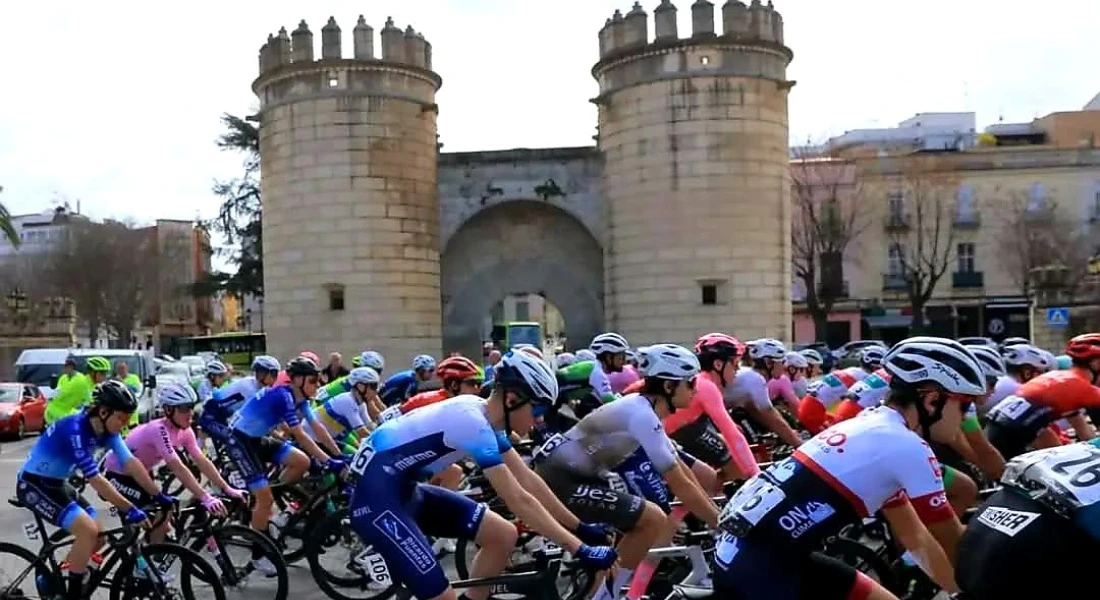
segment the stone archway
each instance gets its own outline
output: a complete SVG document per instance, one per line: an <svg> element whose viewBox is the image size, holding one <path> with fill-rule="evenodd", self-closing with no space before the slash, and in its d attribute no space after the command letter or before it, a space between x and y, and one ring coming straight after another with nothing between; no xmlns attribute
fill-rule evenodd
<svg viewBox="0 0 1100 600"><path fill-rule="evenodd" d="M584 344L600 331L603 320L603 255L601 247L584 225L565 211L545 202L520 200L504 202L478 213L465 222L447 242L442 258L443 330L444 352L458 351L472 357L480 357L482 321L496 303L510 294L541 293L562 313L570 346Z"/></svg>

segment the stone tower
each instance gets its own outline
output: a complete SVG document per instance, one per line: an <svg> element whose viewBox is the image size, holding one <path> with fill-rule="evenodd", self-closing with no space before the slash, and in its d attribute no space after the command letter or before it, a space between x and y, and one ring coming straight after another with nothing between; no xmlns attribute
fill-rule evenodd
<svg viewBox="0 0 1100 600"><path fill-rule="evenodd" d="M341 29L332 17L321 31L321 55L315 57L313 34L303 20L289 36L284 27L260 49L259 72L252 89L260 99L260 146L262 175L265 317L269 352L285 361L306 348L322 354L337 349L348 355L369 347L383 352L389 373L407 368L412 355L423 352L440 354L441 322L439 260L439 212L437 186L437 106L434 99L442 80L432 69L431 45L410 26L402 32L390 18L380 32L381 52L376 53L373 30L360 15L352 33L353 56L343 57Z"/></svg>
<svg viewBox="0 0 1100 600"><path fill-rule="evenodd" d="M625 16L618 10L599 32L600 59L592 71L600 87L598 144L605 160L603 181L608 233L605 254L605 300L607 329L621 331L632 343L691 342L704 332L719 330L749 339L767 335L788 341L791 336L788 93L793 84L785 75L793 54L784 44L782 18L769 2L728 0L721 8L721 32L715 29L715 7L710 1L698 0L691 5L691 35L678 35L676 7L668 0L663 0L653 11L655 36L649 36L649 18L638 2Z"/></svg>

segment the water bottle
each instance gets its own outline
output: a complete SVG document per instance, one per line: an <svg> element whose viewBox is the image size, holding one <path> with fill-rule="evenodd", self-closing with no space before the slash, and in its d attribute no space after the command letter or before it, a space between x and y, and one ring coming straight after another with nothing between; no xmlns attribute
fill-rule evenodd
<svg viewBox="0 0 1100 600"><path fill-rule="evenodd" d="M50 598L54 596L55 592L52 588L51 579L48 574L41 574L35 577L36 588L41 598Z"/></svg>
<svg viewBox="0 0 1100 600"><path fill-rule="evenodd" d="M147 562L142 555L138 554L135 561L135 577L143 579L149 578L148 577L147 571L149 567Z"/></svg>

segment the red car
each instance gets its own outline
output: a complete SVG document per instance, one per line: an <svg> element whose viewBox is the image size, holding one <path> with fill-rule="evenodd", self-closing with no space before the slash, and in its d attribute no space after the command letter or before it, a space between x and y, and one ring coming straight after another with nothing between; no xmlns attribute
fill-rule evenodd
<svg viewBox="0 0 1100 600"><path fill-rule="evenodd" d="M24 383L0 383L0 435L11 436L22 438L27 432L41 432L44 428L44 414L47 400L37 386Z"/></svg>

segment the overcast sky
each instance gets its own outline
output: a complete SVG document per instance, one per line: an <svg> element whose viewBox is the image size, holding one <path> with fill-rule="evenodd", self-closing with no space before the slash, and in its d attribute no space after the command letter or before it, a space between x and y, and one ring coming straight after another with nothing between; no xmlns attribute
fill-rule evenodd
<svg viewBox="0 0 1100 600"><path fill-rule="evenodd" d="M82 211L93 216L137 219L210 217L218 203L210 191L212 179L236 175L240 159L215 148L221 112L244 114L257 106L249 85L256 76L258 46L282 25L291 31L303 17L313 29L318 56L321 26L333 14L344 31L344 54L351 54L351 30L361 12L378 33L389 14L402 28L410 23L434 45L434 67L443 77L439 131L446 151L587 145L595 131L596 109L587 101L598 92L589 71L597 58L597 31L616 7L628 11L630 0L282 0L167 3L124 0L27 2L0 1L0 184L6 188L0 199L16 214L41 211L57 196L80 200ZM980 127L997 120L1024 121L1057 110L1079 110L1100 88L1096 23L1100 22L1100 1L1079 0L1051 3L1011 0L896 1L870 0L775 0L786 22L786 40L794 51L790 119L792 140L821 139L856 127L889 126L920 111L977 111ZM679 0L681 34L689 30L690 0ZM651 13L658 0L642 4Z"/></svg>

